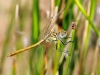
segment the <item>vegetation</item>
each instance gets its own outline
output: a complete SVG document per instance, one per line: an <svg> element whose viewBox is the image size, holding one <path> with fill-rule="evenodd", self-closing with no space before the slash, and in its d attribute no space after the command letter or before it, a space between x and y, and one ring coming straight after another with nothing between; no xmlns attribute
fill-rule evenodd
<svg viewBox="0 0 100 75"><path fill-rule="evenodd" d="M99 19L100 13L100 8L99 4L100 2L97 0L52 0L48 1L44 0L33 0L29 1L27 0L24 2L21 0L17 0L19 1L14 1L10 2L12 3L9 9L4 9L3 12L4 13L4 10L8 10L5 14L8 14L9 17L7 18L9 22L7 29L6 27L5 39L3 43L3 49L1 50L0 61L0 75L100 75L100 17ZM63 45L59 40L57 43L57 47L54 43L54 42L42 44L37 47L33 48L30 50L11 57L7 57L8 54L16 50L18 50L28 46L36 43L42 39L43 37L43 33L48 26L48 22L50 22L55 13L55 11L60 12L64 9L64 7L67 3L67 6L64 11L59 17L56 23L58 27L58 31L62 29L63 29L68 32L68 36L66 37L72 37L70 38L62 40L67 43L69 40L74 41L67 44L68 45ZM70 27L72 27L72 22L76 22L76 29L74 30ZM49 9L50 14L48 19L48 14L46 9ZM2 24L1 24L3 29L4 28ZM59 8L56 10L57 6ZM67 50L67 52L63 51ZM58 50L55 49L57 48Z"/></svg>

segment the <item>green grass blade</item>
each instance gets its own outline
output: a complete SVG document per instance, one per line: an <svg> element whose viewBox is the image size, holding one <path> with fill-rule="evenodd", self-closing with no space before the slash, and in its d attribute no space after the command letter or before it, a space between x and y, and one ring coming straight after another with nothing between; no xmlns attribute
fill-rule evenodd
<svg viewBox="0 0 100 75"><path fill-rule="evenodd" d="M99 54L98 66L98 75L100 75L100 56ZM100 48L100 47L99 46L99 48Z"/></svg>
<svg viewBox="0 0 100 75"><path fill-rule="evenodd" d="M68 28L68 26L71 20L72 16L73 4L73 0L68 0L66 9L65 9L63 17L63 29L67 30ZM70 13L67 12L70 10ZM65 18L67 17L67 19ZM69 16L67 16L67 15L68 15Z"/></svg>
<svg viewBox="0 0 100 75"><path fill-rule="evenodd" d="M55 57L54 66L53 75L56 75L57 72L59 67L59 60L61 55L62 54L56 51ZM56 2L55 6L59 7L58 8L58 13L61 5L61 3L63 1L60 0L56 0ZM61 47L60 43L61 44L59 40L57 45L59 49Z"/></svg>
<svg viewBox="0 0 100 75"><path fill-rule="evenodd" d="M16 75L16 61L14 59L12 69L12 75Z"/></svg>
<svg viewBox="0 0 100 75"><path fill-rule="evenodd" d="M84 65L85 61L88 48L89 44L89 42L91 31L90 23L89 22L87 33L85 42L84 47L83 58L83 60L82 64L83 62L82 66L82 70L84 70ZM96 1L95 0L91 0L91 8L89 9L90 11L89 19L92 21L93 21L96 7ZM82 72L84 72L82 74L85 72L81 71Z"/></svg>
<svg viewBox="0 0 100 75"><path fill-rule="evenodd" d="M72 55L68 55L68 57L66 61L66 66L64 71L64 75L67 75L68 73L68 69L70 64L71 56ZM72 54L73 47L73 43L70 43L69 54ZM76 31L72 30L72 39L70 40L74 40L74 36L75 32Z"/></svg>
<svg viewBox="0 0 100 75"><path fill-rule="evenodd" d="M3 50L2 55L0 61L0 75L2 74L2 70L3 68L6 55L9 44L9 42L11 38L12 32L14 25L13 23L15 19L15 14L13 10L10 21L9 26L6 32L6 37L3 48L2 52ZM13 6L14 8L16 7L14 6Z"/></svg>
<svg viewBox="0 0 100 75"><path fill-rule="evenodd" d="M86 13L82 6L79 2L78 0L74 0L74 1L79 8L80 10L88 21L89 21L90 25L93 29L97 35L98 37L100 34L99 32L89 17Z"/></svg>
<svg viewBox="0 0 100 75"><path fill-rule="evenodd" d="M39 29L40 23L39 10L39 0L33 0L32 13L32 24L31 31L32 29L31 34L31 43L33 44L37 42L38 41L39 33L40 27ZM36 61L34 60L39 60L37 59L33 59L34 54L36 49L35 47L31 52L30 55L30 61L29 59L30 65L30 74L33 75L35 71L36 74L38 74L36 70L34 70L33 63L34 63L33 60ZM36 65L35 63L34 65Z"/></svg>

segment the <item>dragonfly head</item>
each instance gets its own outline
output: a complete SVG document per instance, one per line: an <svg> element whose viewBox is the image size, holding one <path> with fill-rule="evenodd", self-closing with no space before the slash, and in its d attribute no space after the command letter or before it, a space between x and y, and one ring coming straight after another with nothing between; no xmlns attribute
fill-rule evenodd
<svg viewBox="0 0 100 75"><path fill-rule="evenodd" d="M58 37L61 38L61 39L66 37L67 36L67 32L62 29L58 32Z"/></svg>

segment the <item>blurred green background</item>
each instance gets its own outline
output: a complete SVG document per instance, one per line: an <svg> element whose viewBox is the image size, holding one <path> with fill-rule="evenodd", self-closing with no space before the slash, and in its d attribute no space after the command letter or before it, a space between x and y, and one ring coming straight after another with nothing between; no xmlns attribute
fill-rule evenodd
<svg viewBox="0 0 100 75"><path fill-rule="evenodd" d="M1 1L0 2L0 75L100 75L100 0L3 0ZM14 51L31 45L37 43L40 35L43 30L46 26L48 22L53 15L55 10L55 7L58 7L58 12L62 10L67 3L67 6L63 13L59 18L57 22L58 26L65 30L66 31L68 31L68 36L71 36L71 40L73 40L73 43L68 44L66 49L65 45L64 48L59 42L59 48L63 50L68 50L69 56L67 53L61 52L56 51L55 45L51 43L52 44L47 43L38 47L32 48L31 50L24 52L12 57L7 57L7 55ZM76 30L72 30L71 27L71 23L74 22L77 24Z"/></svg>

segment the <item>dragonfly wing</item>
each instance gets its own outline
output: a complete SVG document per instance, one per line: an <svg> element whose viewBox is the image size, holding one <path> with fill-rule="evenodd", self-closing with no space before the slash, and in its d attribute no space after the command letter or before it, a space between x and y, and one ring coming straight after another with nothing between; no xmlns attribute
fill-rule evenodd
<svg viewBox="0 0 100 75"><path fill-rule="evenodd" d="M41 32L39 38L39 40L43 39L47 32L48 32L48 28L50 27L51 19L53 18L50 18L50 19L44 27Z"/></svg>
<svg viewBox="0 0 100 75"><path fill-rule="evenodd" d="M63 10L58 13L57 14L58 10L55 12L54 11L54 16L51 18L50 23L47 29L46 30L44 35L48 35L52 30L57 22L60 16L63 12L67 6L67 4L66 4Z"/></svg>
<svg viewBox="0 0 100 75"><path fill-rule="evenodd" d="M65 9L67 5L67 3L64 8L61 12L57 13L58 12L54 13L54 16L50 18L50 20L46 26L44 27L42 32L39 38L40 41L41 37L43 40L44 36L45 36L49 34L50 34L56 23L58 19Z"/></svg>

